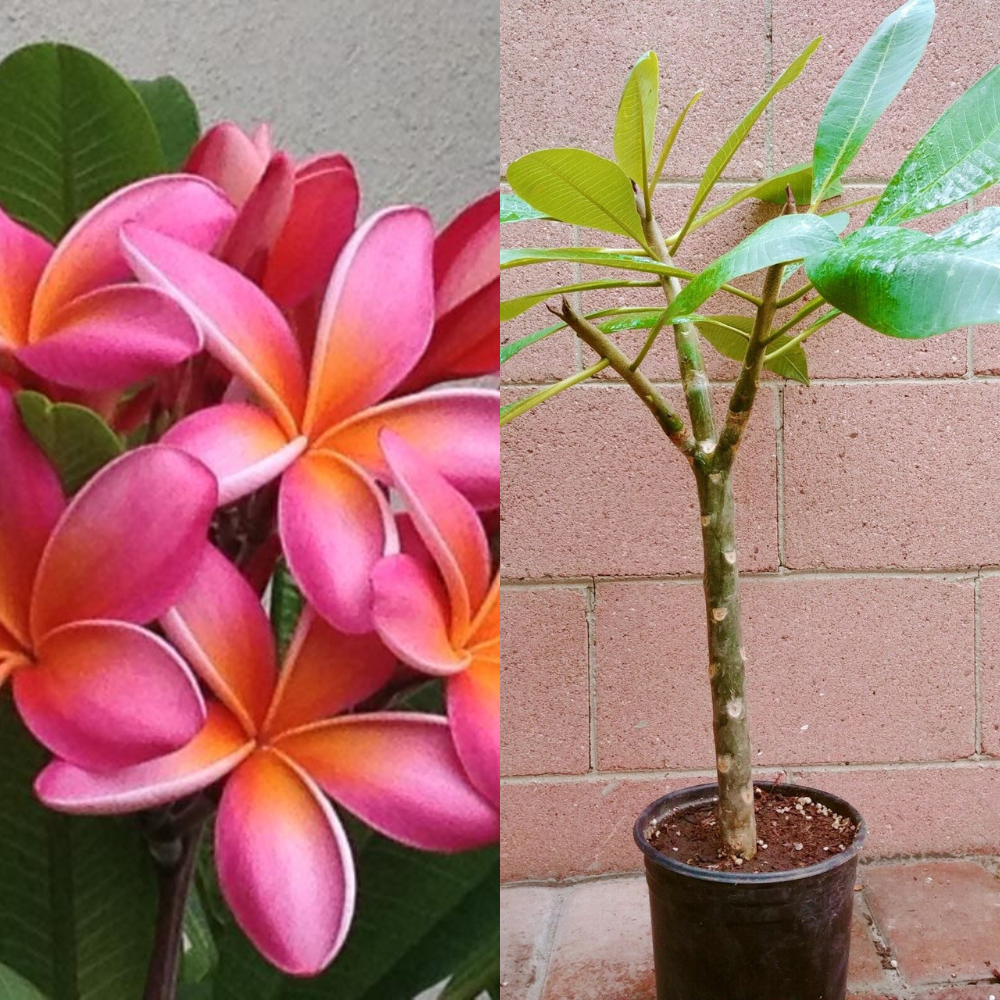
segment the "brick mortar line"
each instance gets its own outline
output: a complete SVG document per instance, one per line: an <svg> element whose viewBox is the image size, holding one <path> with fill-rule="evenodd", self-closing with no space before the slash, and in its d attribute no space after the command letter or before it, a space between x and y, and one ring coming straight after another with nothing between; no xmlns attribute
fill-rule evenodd
<svg viewBox="0 0 1000 1000"><path fill-rule="evenodd" d="M764 66L764 93L768 90L774 81L773 62L773 25L772 4L771 0L763 0L764 32L763 44ZM774 117L773 100L765 107L764 134L764 158L765 176L773 175L774 153L773 128L774 124Z"/></svg>
<svg viewBox="0 0 1000 1000"><path fill-rule="evenodd" d="M524 1000L539 1000L543 997L550 969L550 965L553 948L564 911L567 898L574 891L571 886L560 887L556 901L546 921L543 950L539 953L539 948L537 940L534 946L533 957L539 965L539 974L536 980L535 987ZM560 891L563 887L567 891Z"/></svg>
<svg viewBox="0 0 1000 1000"><path fill-rule="evenodd" d="M586 591L586 607L585 616L587 635L588 657L588 722L589 766L591 772L598 773L597 712L597 658L596 635L596 581L593 581Z"/></svg>
<svg viewBox="0 0 1000 1000"><path fill-rule="evenodd" d="M779 386L775 396L775 444L776 466L776 517L778 568L782 570L787 568L786 559L785 528L785 496L784 423L784 386Z"/></svg>
<svg viewBox="0 0 1000 1000"><path fill-rule="evenodd" d="M974 732L975 748L977 754L983 754L983 719L984 715L983 694L982 628L982 602L981 589L982 573L978 573L974 581L974 672L975 706Z"/></svg>
<svg viewBox="0 0 1000 1000"><path fill-rule="evenodd" d="M1000 375L955 373L936 376L907 376L836 378L815 377L810 379L810 387L823 386L872 386L895 385L930 386L973 384L1000 384ZM540 389L556 384L556 380L551 382L537 381L522 382L506 381L500 383L501 388ZM574 388L586 389L601 388L606 386L625 387L625 383L618 379L604 378L598 381L585 382ZM761 389L777 389L796 384L787 380L769 379L762 383ZM651 380L654 386L670 389L682 389L682 383L678 380ZM712 387L731 388L736 384L734 380L711 380Z"/></svg>

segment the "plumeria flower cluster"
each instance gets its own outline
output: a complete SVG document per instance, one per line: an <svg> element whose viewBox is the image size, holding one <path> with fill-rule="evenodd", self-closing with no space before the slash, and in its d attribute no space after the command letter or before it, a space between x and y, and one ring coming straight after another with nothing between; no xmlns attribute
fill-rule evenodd
<svg viewBox="0 0 1000 1000"><path fill-rule="evenodd" d="M422 208L392 207L358 224L360 189L352 163L337 153L297 163L260 129L251 136L225 122L204 134L182 173L153 178L116 192L90 211L55 247L0 211L0 672L26 727L54 756L35 784L42 802L67 814L124 814L208 804L215 813L215 856L221 889L241 929L272 964L292 975L315 975L333 962L348 936L356 898L355 869L340 810L411 848L451 853L492 844L499 835L499 591L484 520L499 504L499 397L467 382L498 369L499 195L494 192L469 207L439 234ZM56 468L23 421L16 396L24 389L88 406L133 446L68 497ZM286 652L280 651L261 596L283 560L306 603ZM447 716L402 710L399 692L433 677L445 679Z"/></svg>

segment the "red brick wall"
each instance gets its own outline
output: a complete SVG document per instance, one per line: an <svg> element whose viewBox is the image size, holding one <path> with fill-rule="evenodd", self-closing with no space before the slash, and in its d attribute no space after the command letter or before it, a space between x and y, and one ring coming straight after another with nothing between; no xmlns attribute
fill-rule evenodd
<svg viewBox="0 0 1000 1000"><path fill-rule="evenodd" d="M884 338L843 317L808 343L812 387L768 379L759 399L737 472L752 728L761 772L819 784L852 799L868 816L875 855L997 852L1000 846L1000 329L979 328L912 343ZM609 377L572 389L505 429L502 546L505 598L503 878L560 878L640 867L630 830L637 811L667 789L711 778L712 755L695 497L689 471L627 387ZM666 231L680 223L707 158L770 81L816 33L826 39L798 83L781 96L733 161L719 200L737 184L810 157L817 118L838 75L896 0L710 2L706 0L504 0L502 161L543 146L580 145L611 156L611 131L620 88L632 59L656 48L663 68L661 131L699 86L706 94L690 115L657 200ZM958 94L1000 59L1000 1L938 0L938 19L925 61L871 135L849 174L845 201L861 197L889 177L912 144ZM505 393L515 399L592 362L570 337L557 335L504 366ZM771 210L748 206L728 214L686 240L681 266L695 270L736 242ZM542 223L504 226L509 246L614 243L616 238ZM572 266L553 264L505 272L503 297L581 279ZM676 361L665 336L643 368L669 395L678 396ZM649 302L650 291L584 293L583 307ZM549 324L539 306L504 328L508 340ZM714 354L708 361L722 407L735 367ZM972 205L930 218L924 225L939 229Z"/></svg>

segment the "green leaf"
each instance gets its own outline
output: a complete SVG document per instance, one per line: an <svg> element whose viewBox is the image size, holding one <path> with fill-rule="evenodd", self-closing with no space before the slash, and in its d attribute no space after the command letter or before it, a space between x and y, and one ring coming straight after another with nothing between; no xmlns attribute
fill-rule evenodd
<svg viewBox="0 0 1000 1000"><path fill-rule="evenodd" d="M1000 180L1000 66L996 66L952 104L916 144L890 181L869 217L868 225L891 225L950 206L975 195Z"/></svg>
<svg viewBox="0 0 1000 1000"><path fill-rule="evenodd" d="M621 97L617 113L614 136L615 159L625 173L637 186L640 191L645 190L649 182L649 165L651 160L658 105L659 81L659 67L656 52L649 51L638 60L629 75Z"/></svg>
<svg viewBox="0 0 1000 1000"><path fill-rule="evenodd" d="M81 405L65 403L54 403L41 393L24 391L17 394L16 400L21 417L28 431L46 454L59 474L64 490L71 495L79 490L96 472L124 452L123 442L97 413Z"/></svg>
<svg viewBox="0 0 1000 1000"><path fill-rule="evenodd" d="M696 322L699 332L719 353L731 360L743 363L754 323L753 317L724 315L706 317ZM807 360L804 349L798 346L769 362L765 361L765 367L786 378L809 385ZM793 338L783 335L772 342L767 349L776 350L789 342Z"/></svg>
<svg viewBox="0 0 1000 1000"><path fill-rule="evenodd" d="M881 333L902 338L922 338L966 326L1000 321L1000 208L988 208L962 217L952 226L935 235L894 227L866 227L850 235L834 250L805 259L806 274L829 304Z"/></svg>
<svg viewBox="0 0 1000 1000"><path fill-rule="evenodd" d="M749 133L768 105L778 93L791 84L801 73L810 57L821 42L820 37L812 41L806 47L775 81L764 95L750 110L711 159L700 182L684 228L688 229L716 183Z"/></svg>
<svg viewBox="0 0 1000 1000"><path fill-rule="evenodd" d="M933 25L935 9L933 0L909 0L884 20L845 72L831 94L819 124L814 149L813 203L817 204L825 198L828 186L841 176L853 160L877 119L902 89L922 57Z"/></svg>
<svg viewBox="0 0 1000 1000"><path fill-rule="evenodd" d="M10 215L55 242L84 212L107 195L133 181L165 171L166 165L155 125L138 93L114 70L90 54L65 44L42 43L17 50L0 63L0 203Z"/></svg>
<svg viewBox="0 0 1000 1000"><path fill-rule="evenodd" d="M591 319L615 313L623 314L598 326L603 332L610 333L633 329L649 329L656 324L663 310L648 310L644 307L627 307L621 310L612 310L589 314L586 318ZM567 324L560 322L549 327L536 331L506 345L501 348L501 363L505 362L525 348L565 328ZM510 404L502 409L501 414L516 404Z"/></svg>
<svg viewBox="0 0 1000 1000"><path fill-rule="evenodd" d="M501 193L500 223L539 220L555 221L549 217L533 208L517 195L509 193Z"/></svg>
<svg viewBox="0 0 1000 1000"><path fill-rule="evenodd" d="M536 248L502 249L500 253L500 269L558 261L628 270L686 278L690 277L691 273L660 262L649 257L617 251L609 251L598 248Z"/></svg>
<svg viewBox="0 0 1000 1000"><path fill-rule="evenodd" d="M134 823L125 820L71 818L45 810L33 795L32 783L49 756L25 732L6 693L0 697L0 873L0 962L35 984L51 1000L115 1000L141 996L151 949L157 905L157 882L152 859Z"/></svg>
<svg viewBox="0 0 1000 1000"><path fill-rule="evenodd" d="M500 321L507 321L516 317L536 305L554 296L568 294L579 291L597 290L611 288L634 287L638 286L645 287L656 282L631 282L618 279L607 279L560 286L506 300L500 302Z"/></svg>
<svg viewBox="0 0 1000 1000"><path fill-rule="evenodd" d="M440 1000L474 1000L484 994L498 995L500 982L499 926L497 926L497 940L487 942L466 956L462 964L449 981L445 990L440 996Z"/></svg>
<svg viewBox="0 0 1000 1000"><path fill-rule="evenodd" d="M692 318L699 306L726 283L737 277L781 263L797 260L837 245L839 232L850 222L846 215L823 218L815 215L794 214L777 217L764 224L730 251L719 258L688 284L668 309L668 321L676 322Z"/></svg>
<svg viewBox="0 0 1000 1000"><path fill-rule="evenodd" d="M296 584L286 564L283 560L278 565L272 578L270 607L272 624L277 642L279 654L282 658L290 643L299 621L305 602L301 591Z"/></svg>
<svg viewBox="0 0 1000 1000"><path fill-rule="evenodd" d="M560 221L628 236L645 248L646 244L631 183L622 169L615 163L584 150L565 148L542 150L525 155L509 165L506 179L517 194L536 209Z"/></svg>
<svg viewBox="0 0 1000 1000"><path fill-rule="evenodd" d="M133 80L132 85L142 99L157 129L161 147L168 170L179 171L185 163L201 132L199 113L193 100L184 85L175 77L167 75L151 80Z"/></svg>
<svg viewBox="0 0 1000 1000"><path fill-rule="evenodd" d="M207 912L202 904L199 892L195 889L191 892L185 912L183 935L183 949L182 982L189 985L199 983L206 979L214 969L218 961L218 952Z"/></svg>
<svg viewBox="0 0 1000 1000"><path fill-rule="evenodd" d="M43 994L32 984L5 965L0 964L0 1000L46 1000Z"/></svg>

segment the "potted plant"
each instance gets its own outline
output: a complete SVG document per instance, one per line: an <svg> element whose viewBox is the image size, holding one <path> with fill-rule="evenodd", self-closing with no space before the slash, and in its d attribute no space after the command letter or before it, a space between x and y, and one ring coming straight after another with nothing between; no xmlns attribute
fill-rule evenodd
<svg viewBox="0 0 1000 1000"><path fill-rule="evenodd" d="M805 343L841 312L890 337L921 338L1000 317L1000 209L985 208L930 236L900 224L968 199L1000 179L1000 68L991 71L950 106L913 149L880 196L824 210L875 121L901 90L923 54L935 18L933 0L908 0L881 24L834 87L818 126L812 163L789 168L712 205L712 189L775 95L793 83L821 41L816 39L782 72L709 161L682 226L665 234L654 213L654 194L694 96L680 112L656 156L654 130L659 105L657 56L650 51L636 62L625 84L614 128L614 162L580 149L548 149L528 154L509 164L502 222L543 218L607 232L630 241L630 247L528 248L502 251L502 269L555 260L618 269L626 274L527 294L500 303L504 321L547 299L559 322L504 346L503 361L567 326L597 358L586 370L503 407L501 422L506 424L607 367L632 388L691 467L700 514L717 783L666 795L644 811L634 826L650 889L659 1000L843 1000L845 989L855 869L866 831L862 817L848 803L812 789L753 782L732 475L763 369L807 382ZM696 275L682 267L686 237L749 197L782 203L783 211ZM663 305L624 306L584 315L567 298L576 291L650 284L662 288ZM641 370L652 344L672 332L687 412L665 398ZM740 364L724 419L715 420L701 341ZM752 315L709 313L704 304L718 293L752 304ZM615 342L619 330L648 330L642 349L631 358ZM850 208L876 200L863 226L845 237ZM752 291L731 282L763 271Z"/></svg>

